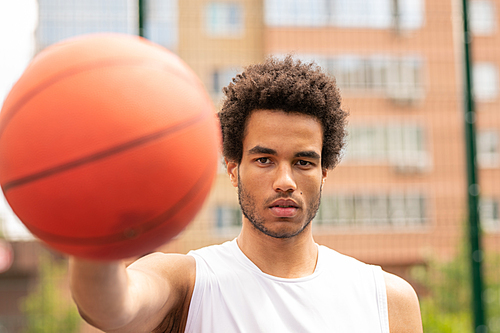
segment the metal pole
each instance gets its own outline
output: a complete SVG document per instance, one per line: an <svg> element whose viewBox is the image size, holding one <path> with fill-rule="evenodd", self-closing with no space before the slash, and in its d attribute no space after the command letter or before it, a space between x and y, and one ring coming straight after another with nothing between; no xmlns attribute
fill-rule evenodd
<svg viewBox="0 0 500 333"><path fill-rule="evenodd" d="M138 0L138 30L139 36L144 37L145 37L145 31L144 27L145 19L145 0Z"/></svg>
<svg viewBox="0 0 500 333"><path fill-rule="evenodd" d="M479 187L477 178L475 130L476 115L473 91L471 48L471 34L469 30L468 13L468 0L463 0L463 22L465 77L465 130L466 150L467 166L468 196L469 222L469 236L471 260L472 290L472 302L474 318L474 333L484 333L488 330L485 324L485 315L483 298L482 263L484 257L481 245L481 237L479 209Z"/></svg>

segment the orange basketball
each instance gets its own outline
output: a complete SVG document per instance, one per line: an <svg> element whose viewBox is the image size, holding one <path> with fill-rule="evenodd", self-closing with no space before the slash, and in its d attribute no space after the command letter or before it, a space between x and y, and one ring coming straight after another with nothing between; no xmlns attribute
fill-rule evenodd
<svg viewBox="0 0 500 333"><path fill-rule="evenodd" d="M7 96L0 114L0 184L8 202L18 217L33 234L57 250L84 258L107 260L131 257L151 251L181 232L200 210L210 189L217 169L219 130L212 102L193 71L173 53L140 37L116 34L91 34L70 39L47 48L36 56Z"/></svg>

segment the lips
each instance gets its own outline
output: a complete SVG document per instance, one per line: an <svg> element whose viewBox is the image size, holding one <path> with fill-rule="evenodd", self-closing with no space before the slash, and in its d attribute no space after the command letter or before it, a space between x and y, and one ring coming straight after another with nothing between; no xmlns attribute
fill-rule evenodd
<svg viewBox="0 0 500 333"><path fill-rule="evenodd" d="M274 201L270 206L271 211L275 216L280 217L293 217L296 213L298 211L299 207L296 202L290 199L281 199Z"/></svg>

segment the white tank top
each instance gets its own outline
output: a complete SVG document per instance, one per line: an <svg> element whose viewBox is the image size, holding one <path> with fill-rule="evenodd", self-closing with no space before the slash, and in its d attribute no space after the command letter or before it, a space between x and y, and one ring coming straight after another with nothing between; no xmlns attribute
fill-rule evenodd
<svg viewBox="0 0 500 333"><path fill-rule="evenodd" d="M223 244L208 247L188 253L196 259L196 281L190 305L185 332L192 333L231 333L235 332L256 333L262 332L277 333L335 332L344 333L389 333L387 302L384 278L380 267L368 265L323 246L319 246L318 262L314 273L306 277L291 279L275 277L264 273L241 252L235 240Z"/></svg>

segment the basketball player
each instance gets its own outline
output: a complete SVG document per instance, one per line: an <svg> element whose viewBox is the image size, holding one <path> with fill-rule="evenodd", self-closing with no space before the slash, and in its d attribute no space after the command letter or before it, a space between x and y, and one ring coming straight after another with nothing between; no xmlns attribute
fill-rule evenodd
<svg viewBox="0 0 500 333"><path fill-rule="evenodd" d="M231 183L237 188L243 216L242 228L238 237L230 242L193 251L186 255L154 253L144 257L127 267L121 262L94 262L72 257L70 262L71 290L83 318L105 332L207 332L220 333L243 332L268 332L409 333L422 332L418 299L412 287L400 278L319 245L313 239L311 222L319 207L322 187L330 171L337 165L344 142L347 113L341 109L340 95L333 79L323 74L316 65L303 63L289 56L282 60L270 58L264 63L250 66L224 89L226 97L219 116L223 135L223 151Z"/></svg>

